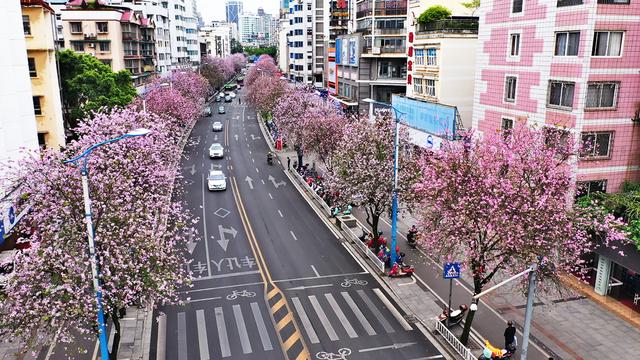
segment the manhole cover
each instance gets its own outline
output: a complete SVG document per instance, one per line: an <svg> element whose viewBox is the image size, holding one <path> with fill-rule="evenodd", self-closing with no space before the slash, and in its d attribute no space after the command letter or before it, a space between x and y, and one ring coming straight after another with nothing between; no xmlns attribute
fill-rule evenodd
<svg viewBox="0 0 640 360"><path fill-rule="evenodd" d="M220 208L214 212L214 214L222 218L224 218L230 214L230 211L227 210L223 208Z"/></svg>

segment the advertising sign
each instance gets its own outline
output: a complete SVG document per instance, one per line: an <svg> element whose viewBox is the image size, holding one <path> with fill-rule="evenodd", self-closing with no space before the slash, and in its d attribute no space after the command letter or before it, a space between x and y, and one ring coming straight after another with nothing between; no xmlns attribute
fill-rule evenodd
<svg viewBox="0 0 640 360"><path fill-rule="evenodd" d="M401 112L404 113L402 121L407 125L416 129L435 135L438 135L450 139L455 135L455 128L457 116L457 111L456 107L429 102L416 100L397 95L392 95L392 105Z"/></svg>
<svg viewBox="0 0 640 360"><path fill-rule="evenodd" d="M355 37L351 37L353 38L349 38L349 44L348 42L349 52L349 59L348 64L354 66L358 66L358 55L359 57L358 48L358 43L359 38Z"/></svg>
<svg viewBox="0 0 640 360"><path fill-rule="evenodd" d="M327 87L330 94L336 94L337 73L336 68L336 63L332 61L328 63L328 77L327 81L328 81Z"/></svg>
<svg viewBox="0 0 640 360"><path fill-rule="evenodd" d="M341 50L342 46L341 46L343 39L339 38L337 40L336 38L335 59L337 64L341 64Z"/></svg>
<svg viewBox="0 0 640 360"><path fill-rule="evenodd" d="M348 58L349 42L347 39L343 38L341 43L340 50L340 56L341 62L340 60L339 64L344 65L348 65Z"/></svg>

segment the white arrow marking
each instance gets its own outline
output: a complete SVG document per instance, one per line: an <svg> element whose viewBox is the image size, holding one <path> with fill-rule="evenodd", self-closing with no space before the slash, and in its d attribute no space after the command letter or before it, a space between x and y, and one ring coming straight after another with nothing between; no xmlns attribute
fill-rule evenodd
<svg viewBox="0 0 640 360"><path fill-rule="evenodd" d="M296 236L293 232L294 231L290 231L291 235L292 235L293 239L297 241L298 240Z"/></svg>
<svg viewBox="0 0 640 360"><path fill-rule="evenodd" d="M320 284L320 285L302 286L285 289L288 290L301 290L314 288L327 287L333 286L333 284Z"/></svg>
<svg viewBox="0 0 640 360"><path fill-rule="evenodd" d="M287 184L284 181L276 182L275 179L271 174L268 179L272 182L275 187L278 188L280 186L284 186Z"/></svg>
<svg viewBox="0 0 640 360"><path fill-rule="evenodd" d="M281 211L278 209L278 214L279 212L280 217L284 217Z"/></svg>
<svg viewBox="0 0 640 360"><path fill-rule="evenodd" d="M187 245L189 253L192 254L197 244L197 241L194 241L194 235L193 231L191 232L190 232L188 241Z"/></svg>
<svg viewBox="0 0 640 360"><path fill-rule="evenodd" d="M245 179L245 180L249 185L251 190L252 189L253 191L252 177L251 179L248 175Z"/></svg>
<svg viewBox="0 0 640 360"><path fill-rule="evenodd" d="M238 141L238 134L235 134L234 136L236 141Z"/></svg>
<svg viewBox="0 0 640 360"><path fill-rule="evenodd" d="M182 168L185 169L190 169L190 171L188 171L192 174L190 175L194 175L196 173L195 164L191 165L193 166L189 166Z"/></svg>
<svg viewBox="0 0 640 360"><path fill-rule="evenodd" d="M250 134L250 135L252 139L253 140L260 139L262 138L258 136L254 136L254 134Z"/></svg>
<svg viewBox="0 0 640 360"><path fill-rule="evenodd" d="M363 349L358 350L358 352L366 352L383 350L388 349L398 349L417 344L414 342L410 342L412 343L402 343L385 346L376 347Z"/></svg>
<svg viewBox="0 0 640 360"><path fill-rule="evenodd" d="M214 140L218 140L218 136L216 134L214 137Z"/></svg>
<svg viewBox="0 0 640 360"><path fill-rule="evenodd" d="M228 246L229 240L225 238L225 233L231 234L233 239L234 238L235 238L237 234L237 232L233 227L229 228L231 229L225 228L221 225L217 226L219 228L220 240L217 241L224 251L226 252Z"/></svg>

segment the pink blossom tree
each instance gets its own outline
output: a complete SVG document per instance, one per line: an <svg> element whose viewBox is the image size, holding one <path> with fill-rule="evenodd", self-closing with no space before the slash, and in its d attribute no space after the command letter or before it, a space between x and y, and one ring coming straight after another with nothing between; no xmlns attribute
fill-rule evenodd
<svg viewBox="0 0 640 360"><path fill-rule="evenodd" d="M84 217L83 199L79 168L61 163L94 144L141 127L152 130L148 136L120 141L98 148L88 160L90 191L95 228L96 250L101 270L100 278L105 312L113 322L116 331L110 359L117 359L122 311L131 305L150 306L160 303L179 303L178 290L190 284L190 275L187 271L185 253L188 235L193 232L191 217L182 204L172 198L174 178L179 175L176 165L180 150L177 146L183 133L176 132L175 121L154 114L137 112L131 108L96 115L78 126L79 140L71 142L63 153L50 151L26 161L14 170L13 179L20 183L23 196L33 206L27 220L19 225L20 241L30 243L31 247L16 256L14 275L9 278L0 307L1 333L12 338L30 339L28 345L34 348L54 341L71 342L78 332L85 335L96 334L96 302L93 290Z"/></svg>
<svg viewBox="0 0 640 360"><path fill-rule="evenodd" d="M270 117L273 110L285 92L287 86L286 82L276 77L268 76L260 76L251 83L246 89L246 94L247 102L266 117Z"/></svg>
<svg viewBox="0 0 640 360"><path fill-rule="evenodd" d="M571 209L573 184L569 162L574 153L575 143L565 132L533 129L521 124L506 134L492 133L480 138L467 134L465 141L445 143L440 150L421 159L422 179L414 188L422 200L419 214L420 224L423 231L419 241L434 257L442 261L458 261L472 275L475 295L480 293L496 274L510 275L522 271L534 261L541 261L537 276L545 290L544 284L559 284L559 275L564 272L579 273L584 270L583 256L594 249L596 236L607 245L612 240L623 240L625 236L618 228L620 223L611 216L602 216L586 209ZM461 341L466 344L475 312L468 313Z"/></svg>
<svg viewBox="0 0 640 360"><path fill-rule="evenodd" d="M273 118L280 132L289 144L299 147L303 146L305 135L306 124L309 119L308 114L308 110L316 106L320 106L322 101L314 94L313 89L306 87L301 88L287 87L286 92L277 103L273 109Z"/></svg>
<svg viewBox="0 0 640 360"><path fill-rule="evenodd" d="M225 58L227 60L232 64L236 73L246 66L247 62L246 56L240 53L236 53L229 56Z"/></svg>
<svg viewBox="0 0 640 360"><path fill-rule="evenodd" d="M169 78L172 84L173 89L177 90L185 97L191 99L195 102L205 98L209 91L209 87L207 81L204 77L192 70L177 70L172 72Z"/></svg>
<svg viewBox="0 0 640 360"><path fill-rule="evenodd" d="M339 204L354 204L364 208L367 215L367 222L374 236L374 248L378 247L379 234L378 225L381 216L390 212L392 202L393 176L394 132L395 121L388 111L382 111L377 114L372 124L367 117L361 117L345 125L343 135L337 146L339 150L334 153L332 160L333 168L328 173L327 178L329 189L337 195ZM403 153L399 158L399 198L408 209L415 203L415 197L412 188L418 181L420 175L415 157L411 152ZM408 144L408 134L405 129L401 127L399 135L401 149Z"/></svg>
<svg viewBox="0 0 640 360"><path fill-rule="evenodd" d="M258 78L263 76L272 77L277 77L279 72L274 60L269 55L263 55L255 62L253 66L250 67L244 80L245 86L250 87Z"/></svg>
<svg viewBox="0 0 640 360"><path fill-rule="evenodd" d="M344 114L330 102L322 102L322 103L307 110L306 116L307 119L304 131L305 134L303 144L304 149L315 153L330 172L333 168L333 158L340 149L340 142L343 140L345 127L347 126L348 121Z"/></svg>

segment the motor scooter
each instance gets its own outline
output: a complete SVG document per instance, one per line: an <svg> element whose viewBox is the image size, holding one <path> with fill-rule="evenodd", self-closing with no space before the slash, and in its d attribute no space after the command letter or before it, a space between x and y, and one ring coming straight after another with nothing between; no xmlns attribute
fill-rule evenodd
<svg viewBox="0 0 640 360"><path fill-rule="evenodd" d="M399 265L396 261L389 271L388 276L391 277L408 277L412 275L415 271L415 270L414 266L410 265Z"/></svg>
<svg viewBox="0 0 640 360"><path fill-rule="evenodd" d="M450 316L448 313L450 312L446 309L443 309L443 313L438 316L438 320L442 323L445 324L448 316L449 318L449 326L456 325L461 322L464 316L468 309L468 306L465 304L460 305L458 310L451 311Z"/></svg>
<svg viewBox="0 0 640 360"><path fill-rule="evenodd" d="M273 165L273 155L270 153L268 153L267 156L267 162L269 166Z"/></svg>
<svg viewBox="0 0 640 360"><path fill-rule="evenodd" d="M412 248L416 248L417 244L417 230L416 230L412 228L407 234L407 242L408 246Z"/></svg>

